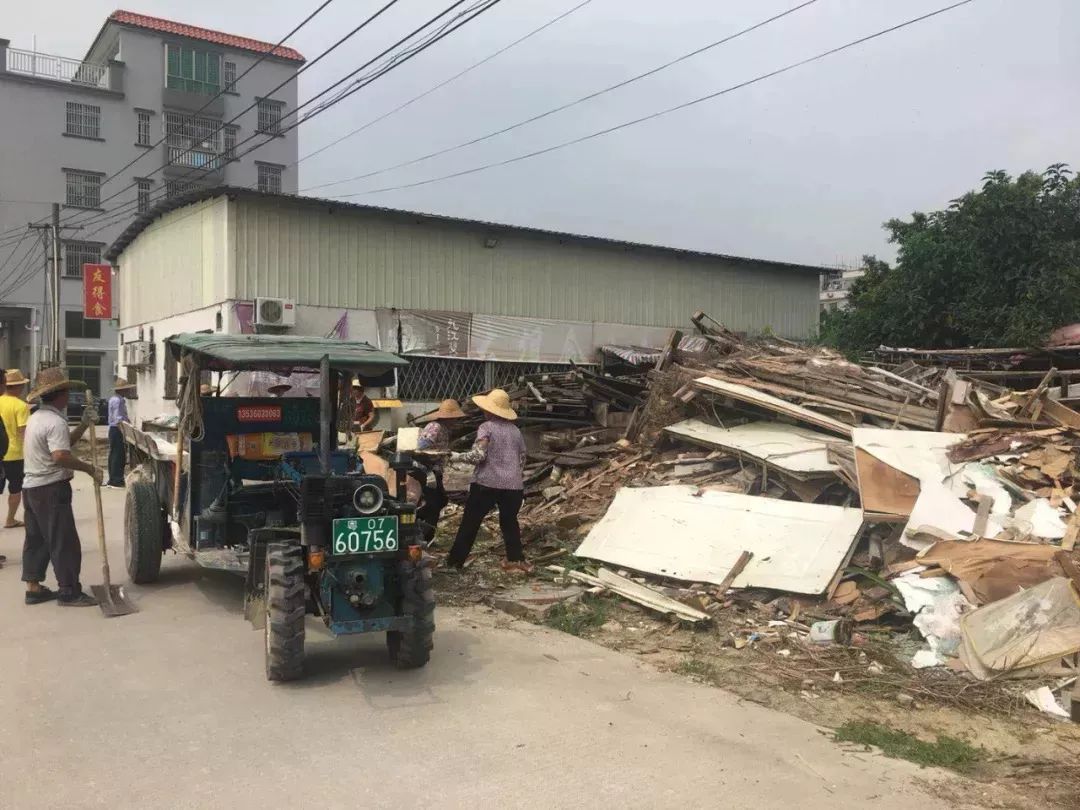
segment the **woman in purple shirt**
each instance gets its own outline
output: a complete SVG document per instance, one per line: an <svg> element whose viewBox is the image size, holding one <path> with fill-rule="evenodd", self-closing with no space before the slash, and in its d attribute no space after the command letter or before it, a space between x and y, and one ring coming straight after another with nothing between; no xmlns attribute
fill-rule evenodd
<svg viewBox="0 0 1080 810"><path fill-rule="evenodd" d="M505 391L495 388L488 395L475 395L472 400L484 413L486 421L480 426L472 449L466 453L451 453L451 460L476 464L476 469L466 502L462 519L456 538L447 558L447 565L458 570L462 567L471 550L482 521L493 508L498 507L500 524L507 558L503 565L504 570L526 572L532 570L523 553L518 515L523 499L523 469L526 457L525 443L520 431L513 423L517 416Z"/></svg>

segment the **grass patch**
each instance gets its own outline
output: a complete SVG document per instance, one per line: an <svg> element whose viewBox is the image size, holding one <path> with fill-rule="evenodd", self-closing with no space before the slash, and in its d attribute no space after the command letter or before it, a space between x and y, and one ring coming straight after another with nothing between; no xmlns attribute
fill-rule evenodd
<svg viewBox="0 0 1080 810"><path fill-rule="evenodd" d="M690 677L696 680L711 684L715 684L719 681L719 676L715 667L707 661L695 658L683 659L673 670L678 674Z"/></svg>
<svg viewBox="0 0 1080 810"><path fill-rule="evenodd" d="M577 636L585 635L589 631L597 629L608 620L609 605L601 599L594 597L584 596L580 601L567 601L556 604L547 613L543 622L550 627Z"/></svg>
<svg viewBox="0 0 1080 810"><path fill-rule="evenodd" d="M848 721L835 731L834 738L837 742L850 742L878 748L888 757L905 759L920 765L945 768L961 773L970 773L983 758L984 751L958 739L939 734L935 743L926 742L907 732L896 730L878 723L863 721Z"/></svg>

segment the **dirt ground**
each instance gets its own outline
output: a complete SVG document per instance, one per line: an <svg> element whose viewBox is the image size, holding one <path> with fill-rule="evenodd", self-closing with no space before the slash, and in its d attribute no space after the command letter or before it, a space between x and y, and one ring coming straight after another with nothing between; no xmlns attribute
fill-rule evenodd
<svg viewBox="0 0 1080 810"><path fill-rule="evenodd" d="M639 658L650 665L719 687L748 700L833 730L851 720L867 720L933 742L939 734L965 741L980 750L980 759L971 776L970 791L947 797L946 805L962 807L976 800L984 806L1008 808L1050 807L1080 809L1080 725L1054 720L1026 705L1021 693L1041 683L979 683L944 670L913 671L906 662L922 640L897 633L884 637L856 635L856 645L821 647L801 641L790 626L769 625L768 609L749 601L732 603L700 629L664 619L616 596L584 596L579 605L549 613L543 622ZM483 529L470 564L461 574L439 569L434 582L440 604L459 605L490 604L499 593L526 582L552 579L540 564L530 580L500 571L501 547L496 530ZM531 559L549 557L556 565L577 565L570 553L559 554L548 533L526 530L527 549ZM456 520L454 509L440 528L437 546L445 550L452 541Z"/></svg>

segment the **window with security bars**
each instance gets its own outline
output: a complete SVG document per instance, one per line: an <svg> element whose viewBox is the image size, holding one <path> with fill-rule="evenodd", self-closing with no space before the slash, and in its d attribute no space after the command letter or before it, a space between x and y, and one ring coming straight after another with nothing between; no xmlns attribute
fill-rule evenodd
<svg viewBox="0 0 1080 810"><path fill-rule="evenodd" d="M226 161L237 161L236 152L238 128L234 126L225 126L223 130L223 156Z"/></svg>
<svg viewBox="0 0 1080 810"><path fill-rule="evenodd" d="M166 182L166 198L172 198L196 190L201 187L195 183L179 181L180 180L170 180Z"/></svg>
<svg viewBox="0 0 1080 810"><path fill-rule="evenodd" d="M91 352L74 352L68 351L65 355L65 365L70 379L83 382L90 391L100 394L101 390L101 372L102 354Z"/></svg>
<svg viewBox="0 0 1080 810"><path fill-rule="evenodd" d="M101 262L101 253L103 245L99 243L72 241L64 241L64 277L78 279L83 278L83 265L88 263L95 264Z"/></svg>
<svg viewBox="0 0 1080 810"><path fill-rule="evenodd" d="M66 188L66 205L75 207L90 208L100 208L100 194L101 174L74 170L65 170Z"/></svg>
<svg viewBox="0 0 1080 810"><path fill-rule="evenodd" d="M461 401L476 393L485 391L495 387L512 388L521 376L528 374L565 372L573 368L568 364L544 363L515 363L421 356L408 356L409 365L398 373L398 397L404 400L417 401L440 401L446 398L453 398Z"/></svg>
<svg viewBox="0 0 1080 810"><path fill-rule="evenodd" d="M258 173L258 190L261 192L276 193L282 193L282 166L261 163L257 165Z"/></svg>
<svg viewBox="0 0 1080 810"><path fill-rule="evenodd" d="M284 104L283 102L266 99L258 99L257 130L262 133L281 134L281 122Z"/></svg>
<svg viewBox="0 0 1080 810"><path fill-rule="evenodd" d="M207 95L216 95L221 89L221 61L219 55L195 48L168 43L166 58L166 88Z"/></svg>
<svg viewBox="0 0 1080 810"><path fill-rule="evenodd" d="M151 208L152 179L136 179L137 187L137 209L139 214L146 213Z"/></svg>
<svg viewBox="0 0 1080 810"><path fill-rule="evenodd" d="M163 116L163 124L169 164L194 168L217 169L220 164L222 153L222 125L220 120L166 111Z"/></svg>
<svg viewBox="0 0 1080 810"><path fill-rule="evenodd" d="M151 135L151 114L146 111L137 111L137 130L136 145L141 146L152 146Z"/></svg>
<svg viewBox="0 0 1080 810"><path fill-rule="evenodd" d="M100 134L101 110L100 106L73 102L66 102L66 134L78 137L99 139Z"/></svg>
<svg viewBox="0 0 1080 810"><path fill-rule="evenodd" d="M237 67L235 62L227 61L223 61L223 80L225 91L234 92L237 79Z"/></svg>

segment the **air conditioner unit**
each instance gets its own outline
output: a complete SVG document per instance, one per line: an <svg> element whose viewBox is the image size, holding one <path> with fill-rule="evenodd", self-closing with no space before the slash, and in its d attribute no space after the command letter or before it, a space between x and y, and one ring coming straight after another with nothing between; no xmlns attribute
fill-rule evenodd
<svg viewBox="0 0 1080 810"><path fill-rule="evenodd" d="M255 298L255 324L262 326L290 327L296 325L296 306L294 301L290 299L270 298Z"/></svg>
<svg viewBox="0 0 1080 810"><path fill-rule="evenodd" d="M146 367L152 365L154 352L154 345L148 341L135 341L124 343L122 347L123 356L123 365L127 367Z"/></svg>

